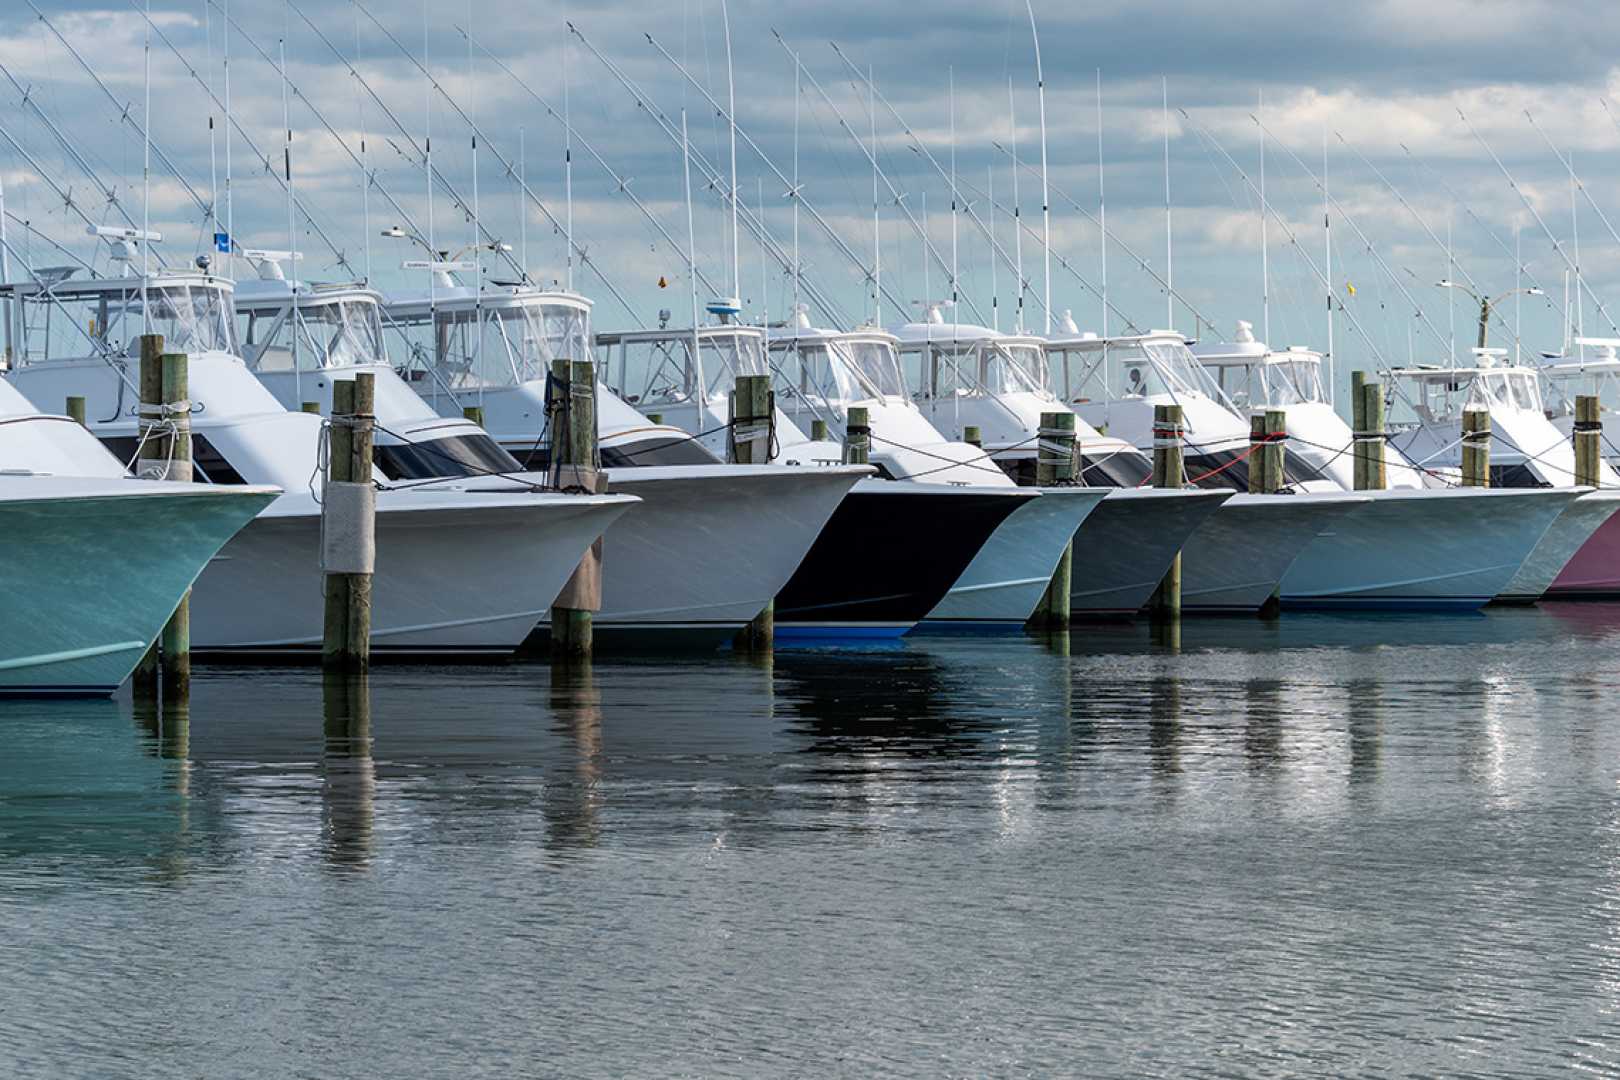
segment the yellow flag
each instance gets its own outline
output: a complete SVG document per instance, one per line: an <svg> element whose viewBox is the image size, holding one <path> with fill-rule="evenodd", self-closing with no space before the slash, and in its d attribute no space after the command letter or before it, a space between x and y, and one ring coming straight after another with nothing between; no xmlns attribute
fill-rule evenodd
<svg viewBox="0 0 1620 1080"><path fill-rule="evenodd" d="M1354 296L1356 292L1355 286L1347 281L1345 287L1348 295Z"/></svg>

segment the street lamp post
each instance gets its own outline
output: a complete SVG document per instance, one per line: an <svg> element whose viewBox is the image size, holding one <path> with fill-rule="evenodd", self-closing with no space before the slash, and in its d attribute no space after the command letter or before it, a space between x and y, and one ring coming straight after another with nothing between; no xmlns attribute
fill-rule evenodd
<svg viewBox="0 0 1620 1080"><path fill-rule="evenodd" d="M1492 309L1502 301L1515 295L1521 294L1537 296L1544 295L1544 291L1538 287L1519 288L1506 291L1493 298L1483 298L1466 285L1447 279L1443 279L1436 283L1438 287L1457 289L1462 291L1480 304L1477 348L1482 349L1486 348L1487 338L1488 322Z"/></svg>

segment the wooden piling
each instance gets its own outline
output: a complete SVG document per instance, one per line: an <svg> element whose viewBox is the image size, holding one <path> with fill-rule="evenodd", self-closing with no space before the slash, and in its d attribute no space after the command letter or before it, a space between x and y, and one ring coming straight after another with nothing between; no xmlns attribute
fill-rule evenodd
<svg viewBox="0 0 1620 1080"><path fill-rule="evenodd" d="M733 422L731 442L733 461L739 464L765 464L769 462L772 420L773 400L769 375L738 375L736 379L732 399Z"/></svg>
<svg viewBox="0 0 1620 1080"><path fill-rule="evenodd" d="M663 424L663 414L654 412L646 414L648 421L656 425L660 425Z"/></svg>
<svg viewBox="0 0 1620 1080"><path fill-rule="evenodd" d="M1266 420L1264 412L1250 412L1250 446L1248 460L1248 490L1250 494L1259 494L1264 492L1264 483L1266 471L1263 466L1265 454L1265 428Z"/></svg>
<svg viewBox="0 0 1620 1080"><path fill-rule="evenodd" d="M1073 484L1075 475L1075 415L1070 411L1042 413L1040 423L1036 476L1038 488ZM1027 622L1028 626L1039 629L1063 629L1069 626L1071 613L1073 542L1072 536L1062 554L1046 589Z"/></svg>
<svg viewBox="0 0 1620 1080"><path fill-rule="evenodd" d="M1356 491L1368 489L1366 446L1363 435L1368 429L1363 388L1366 382L1366 372L1358 370L1351 373L1352 437L1351 452L1353 459L1353 486Z"/></svg>
<svg viewBox="0 0 1620 1080"><path fill-rule="evenodd" d="M188 356L183 353L164 353L160 359L162 403L167 429L164 435L168 479L189 484L194 477L190 423ZM172 614L161 635L161 683L166 702L188 695L191 677L190 634L190 592L188 588Z"/></svg>
<svg viewBox="0 0 1620 1080"><path fill-rule="evenodd" d="M1183 413L1181 405L1155 405L1153 437L1153 486L1157 488L1179 489L1183 486L1184 450L1182 437ZM1155 615L1162 618L1179 619L1181 610L1182 576L1182 559L1179 551L1148 604Z"/></svg>
<svg viewBox="0 0 1620 1080"><path fill-rule="evenodd" d="M1578 486L1601 487L1604 472L1601 452L1602 426L1600 399L1594 395L1581 395L1576 398L1574 425L1572 434L1575 456L1575 482Z"/></svg>
<svg viewBox="0 0 1620 1080"><path fill-rule="evenodd" d="M1265 452L1263 466L1262 490L1268 494L1275 494L1282 491L1286 485L1285 450L1287 435L1286 411L1281 409L1267 409L1263 416Z"/></svg>
<svg viewBox="0 0 1620 1080"><path fill-rule="evenodd" d="M140 403L139 420L140 448L136 465L136 476L154 479L162 473L161 449L156 438L162 402L162 358L164 339L162 334L145 334L140 337L140 359L138 385ZM159 658L162 637L160 632L159 638L153 642L132 673L132 689L137 698L156 700L159 688Z"/></svg>
<svg viewBox="0 0 1620 1080"><path fill-rule="evenodd" d="M739 464L766 464L770 461L774 408L774 397L770 385L770 377L765 375L740 375L736 377L732 400L733 428L731 442L734 461ZM738 633L733 648L746 652L762 652L772 649L774 637L774 598Z"/></svg>
<svg viewBox="0 0 1620 1080"><path fill-rule="evenodd" d="M1491 428L1490 414L1486 409L1464 409L1462 416L1462 485L1473 487L1490 487L1490 450Z"/></svg>
<svg viewBox="0 0 1620 1080"><path fill-rule="evenodd" d="M811 423L811 437L812 441L826 441L829 437L829 430L827 422L821 419L813 419Z"/></svg>
<svg viewBox="0 0 1620 1080"><path fill-rule="evenodd" d="M472 422L480 427L484 427L484 411L482 406L472 405L463 407L463 414L464 418Z"/></svg>
<svg viewBox="0 0 1620 1080"><path fill-rule="evenodd" d="M982 449L982 438L980 425L966 425L963 429L963 442Z"/></svg>
<svg viewBox="0 0 1620 1080"><path fill-rule="evenodd" d="M372 478L375 376L361 372L352 380L335 380L330 432L328 478L323 494L323 563L325 571L325 602L322 664L331 670L362 671L369 665L372 585L375 543L375 511Z"/></svg>
<svg viewBox="0 0 1620 1080"><path fill-rule="evenodd" d="M848 409L846 421L846 435L844 445L844 463L849 464L869 464L870 445L869 411L867 407L853 406Z"/></svg>
<svg viewBox="0 0 1620 1080"><path fill-rule="evenodd" d="M597 425L595 405L595 370L593 361L558 360L553 361L552 378L553 387L551 427L553 473L558 487L598 494L605 489L605 478L598 469ZM593 649L593 611L600 608L602 543L599 537L581 561L551 607L550 638L553 658L572 661L589 659Z"/></svg>
<svg viewBox="0 0 1620 1080"><path fill-rule="evenodd" d="M1387 486L1387 469L1385 447L1385 403L1383 385L1380 381L1367 381L1360 387L1362 426L1358 430L1358 449L1361 467L1358 490L1385 490Z"/></svg>
<svg viewBox="0 0 1620 1080"><path fill-rule="evenodd" d="M319 403L312 401L305 401L301 403L301 411L304 413L319 415L321 411Z"/></svg>
<svg viewBox="0 0 1620 1080"><path fill-rule="evenodd" d="M87 426L86 399L82 396L67 396L65 409L66 415L82 426Z"/></svg>

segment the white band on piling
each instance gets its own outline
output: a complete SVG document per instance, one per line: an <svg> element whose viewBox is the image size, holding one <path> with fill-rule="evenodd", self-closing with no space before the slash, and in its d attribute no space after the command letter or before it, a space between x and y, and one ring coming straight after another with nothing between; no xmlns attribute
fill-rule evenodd
<svg viewBox="0 0 1620 1080"><path fill-rule="evenodd" d="M768 439L771 425L769 421L761 420L753 421L739 421L734 425L733 442L738 443L753 443L762 442Z"/></svg>
<svg viewBox="0 0 1620 1080"><path fill-rule="evenodd" d="M329 481L325 486L323 501L324 524L323 533L322 567L326 573L374 573L375 547L374 529L375 511L375 490L371 483Z"/></svg>

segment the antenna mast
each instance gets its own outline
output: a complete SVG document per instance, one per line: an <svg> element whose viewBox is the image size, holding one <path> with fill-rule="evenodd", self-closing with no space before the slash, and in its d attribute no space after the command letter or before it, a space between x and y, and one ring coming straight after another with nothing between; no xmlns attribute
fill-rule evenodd
<svg viewBox="0 0 1620 1080"><path fill-rule="evenodd" d="M1025 281L1022 261L1020 204L1018 190L1017 128L1012 78L1008 78L1009 115L1011 131L1010 139L1013 164L1013 214L1015 237L1015 262L1017 281L1017 293L1015 333L1022 334L1024 330L1024 320L1023 316Z"/></svg>
<svg viewBox="0 0 1620 1080"><path fill-rule="evenodd" d="M147 280L149 276L150 224L150 47L151 40L150 21L151 0L146 0L146 15L145 40L143 54L144 76L144 99L142 119L143 141L143 184L142 237L140 241L142 254L142 305L143 333L151 333L150 314L147 292Z"/></svg>
<svg viewBox="0 0 1620 1080"><path fill-rule="evenodd" d="M793 311L789 314L796 327L800 300L800 281L799 186L800 182L799 163L800 114L802 95L802 66L799 60L799 55L795 52L795 97L792 196L793 201L792 214L793 265L792 269L793 285Z"/></svg>
<svg viewBox="0 0 1620 1080"><path fill-rule="evenodd" d="M1325 129L1322 136L1322 183L1324 199L1324 223L1325 267L1327 310L1326 366L1328 375L1328 391L1330 402L1336 395L1334 340L1335 323L1334 314L1334 294L1330 214L1331 210L1331 199L1328 193L1328 174L1327 137Z"/></svg>
<svg viewBox="0 0 1620 1080"><path fill-rule="evenodd" d="M1038 33L1033 12L1032 0L1026 0L1026 6L1030 19L1036 64L1041 154L1044 269L1043 304L1045 319L1045 333L1050 336L1052 319L1051 302L1051 244L1048 188L1047 145L1044 103L1044 81L1041 60Z"/></svg>
<svg viewBox="0 0 1620 1080"><path fill-rule="evenodd" d="M572 34L564 43L562 63L565 143L564 179L565 183L565 205L566 287L571 293L574 288L573 270L574 256L571 153L572 133L570 114L570 86L568 61ZM525 206L525 219L528 212Z"/></svg>
<svg viewBox="0 0 1620 1080"><path fill-rule="evenodd" d="M689 284L692 318L692 354L694 367L698 372L698 424L701 431L706 421L703 413L707 389L701 373L701 342L699 334L699 314L697 272L690 169L690 154L686 112L681 109L681 129L684 185L688 238Z"/></svg>
<svg viewBox="0 0 1620 1080"><path fill-rule="evenodd" d="M951 299L953 314L953 326L960 318L954 313L958 300L958 193L956 175L956 138L954 100L954 66L948 69L948 95L950 151L951 225Z"/></svg>
<svg viewBox="0 0 1620 1080"><path fill-rule="evenodd" d="M364 98L358 73L361 51L359 11L359 0L353 0L353 8L355 32L355 46L354 77L356 81L356 98L359 128L359 156L364 181L362 192L364 249L365 261L365 282L369 285L372 279L371 244L371 230L369 212L369 195L372 179L366 164L367 155Z"/></svg>
<svg viewBox="0 0 1620 1080"><path fill-rule="evenodd" d="M1165 197L1166 259L1167 328L1174 329L1173 244L1173 230L1169 152L1170 138L1170 120L1168 108L1167 76L1161 76L1163 119L1163 153Z"/></svg>
<svg viewBox="0 0 1620 1080"><path fill-rule="evenodd" d="M736 155L736 132L734 78L728 8L725 0L721 0L722 17L727 66L729 152L730 158L730 218L732 261L732 296L740 302L740 276Z"/></svg>
<svg viewBox="0 0 1620 1080"><path fill-rule="evenodd" d="M867 75L869 94L870 137L873 168L873 219L874 231L873 294L874 316L873 325L881 328L881 241L880 230L876 124L876 92L871 65L869 65Z"/></svg>
<svg viewBox="0 0 1620 1080"><path fill-rule="evenodd" d="M292 337L292 364L295 377L295 389L301 402L300 339L302 329L298 307L299 285L297 278L297 264L294 190L290 167L290 154L292 139L286 72L285 41L285 35L278 41L278 49L284 129L284 176L287 201L288 249L288 265L292 273L290 279L290 306L289 320ZM288 9L284 2L284 35L289 24Z"/></svg>
<svg viewBox="0 0 1620 1080"><path fill-rule="evenodd" d="M1265 342L1269 348L1271 337L1269 318L1269 282L1267 209L1265 168L1266 152L1266 130L1262 120L1260 124L1260 156L1259 175L1260 231L1262 266L1262 299L1263 331ZM1257 112L1263 119L1263 90L1257 92Z"/></svg>
<svg viewBox="0 0 1620 1080"><path fill-rule="evenodd" d="M229 61L229 44L231 33L230 0L224 0L223 8L224 22L222 44L225 127L225 174L224 191L226 207L226 270L229 275L234 269L234 254L236 247L234 227L234 207L232 189L232 115Z"/></svg>
<svg viewBox="0 0 1620 1080"><path fill-rule="evenodd" d="M995 245L996 208L993 185L994 167L993 162L987 169L987 196L989 203L989 226L988 233L991 249L990 263L992 292L992 328L999 334L998 275L995 254Z"/></svg>
<svg viewBox="0 0 1620 1080"><path fill-rule="evenodd" d="M1096 103L1098 163L1100 252L1100 283L1102 303L1101 324L1101 333L1106 342L1108 334L1107 240L1103 145L1102 108L1100 68L1096 72ZM1105 361L1107 356L1107 344L1104 348ZM1015 158L1014 169L1016 174L1017 164Z"/></svg>

